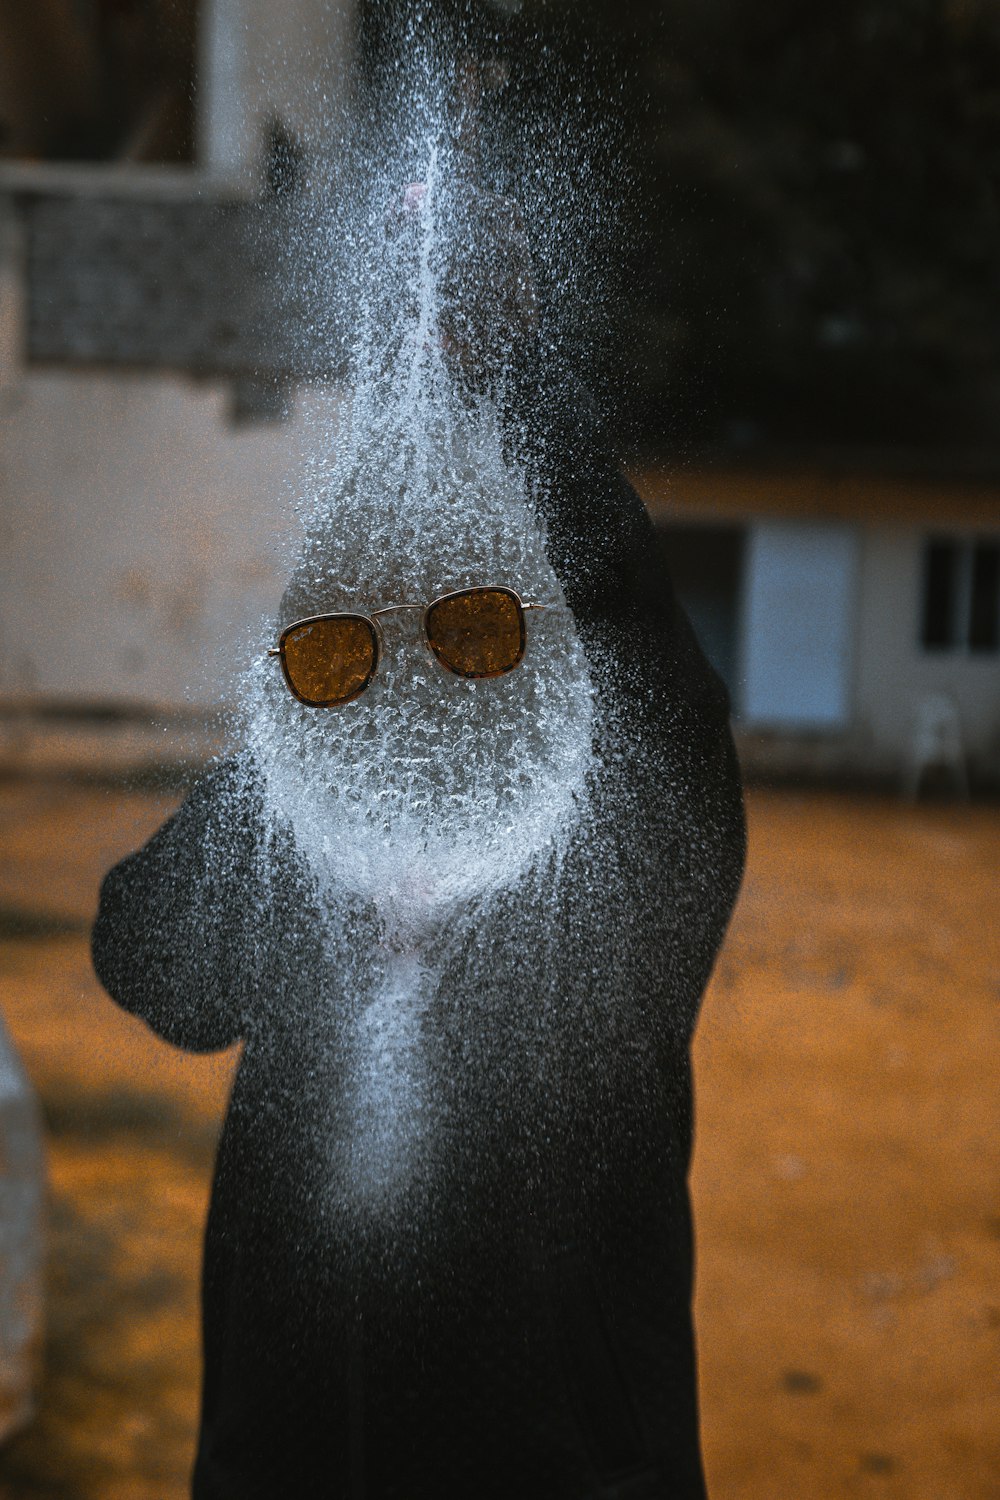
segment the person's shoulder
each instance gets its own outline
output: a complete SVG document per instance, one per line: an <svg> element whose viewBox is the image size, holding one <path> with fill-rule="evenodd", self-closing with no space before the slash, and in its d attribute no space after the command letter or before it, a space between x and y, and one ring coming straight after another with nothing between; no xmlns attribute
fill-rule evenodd
<svg viewBox="0 0 1000 1500"><path fill-rule="evenodd" d="M263 783L259 766L251 751L244 749L220 757L203 768L193 781L185 803L187 815L196 814L212 823L235 830L246 830L259 824L262 813Z"/></svg>
<svg viewBox="0 0 1000 1500"><path fill-rule="evenodd" d="M191 792L204 796L234 795L241 796L259 795L262 777L256 758L249 748L241 748L218 756L205 764L192 781Z"/></svg>

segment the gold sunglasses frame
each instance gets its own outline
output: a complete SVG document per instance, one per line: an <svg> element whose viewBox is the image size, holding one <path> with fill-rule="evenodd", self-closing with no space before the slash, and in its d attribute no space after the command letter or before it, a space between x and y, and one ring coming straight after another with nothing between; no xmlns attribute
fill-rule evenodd
<svg viewBox="0 0 1000 1500"><path fill-rule="evenodd" d="M526 648L526 633L525 616L526 612L553 609L559 605L525 601L515 590L505 586L475 586L452 591L437 597L426 605L407 603L391 604L369 612L351 611L329 612L306 617L291 623L281 631L277 646L268 649L267 656L279 658L285 683L292 695L304 706L316 708L339 707L355 700L367 690L378 673L384 650L384 639L380 622L381 616L400 611L421 611L424 646L445 670L467 680L484 680L506 675L522 663ZM520 630L520 646L517 658L510 666L500 671L468 673L452 666L439 655L432 645L427 627L430 614L437 606L455 599L482 594L501 594L512 599L517 607ZM291 633L306 626L336 620L363 621L371 631L374 648L372 668L362 684L349 695L320 703L303 696L292 683L285 659L285 642Z"/></svg>

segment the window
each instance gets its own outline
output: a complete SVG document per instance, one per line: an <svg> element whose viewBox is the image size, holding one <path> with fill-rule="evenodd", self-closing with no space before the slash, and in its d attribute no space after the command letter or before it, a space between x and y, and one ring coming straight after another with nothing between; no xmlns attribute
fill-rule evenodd
<svg viewBox="0 0 1000 1500"><path fill-rule="evenodd" d="M926 542L924 559L921 642L925 650L943 650L996 653L1000 648L1000 541L933 537Z"/></svg>
<svg viewBox="0 0 1000 1500"><path fill-rule="evenodd" d="M969 648L974 651L996 651L1000 645L1000 544L979 543L972 549L971 596L969 627Z"/></svg>
<svg viewBox="0 0 1000 1500"><path fill-rule="evenodd" d="M199 12L207 9L194 0L46 0L45 4L0 3L0 160L191 162L194 158L195 115L194 90Z"/></svg>

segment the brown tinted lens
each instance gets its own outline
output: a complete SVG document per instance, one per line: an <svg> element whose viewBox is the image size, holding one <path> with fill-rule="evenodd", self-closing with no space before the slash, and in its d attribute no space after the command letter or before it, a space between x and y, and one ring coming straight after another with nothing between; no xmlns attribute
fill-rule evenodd
<svg viewBox="0 0 1000 1500"><path fill-rule="evenodd" d="M524 617L519 603L513 595L503 590L470 590L436 602L428 612L426 625L429 644L442 664L460 675L472 678L483 678L501 675L515 668L523 657L525 645Z"/></svg>
<svg viewBox="0 0 1000 1500"><path fill-rule="evenodd" d="M285 670L289 685L301 700L312 706L324 706L349 701L366 687L374 671L377 659L377 639L373 625L365 618L349 616L306 623L293 627L283 635L281 645Z"/></svg>

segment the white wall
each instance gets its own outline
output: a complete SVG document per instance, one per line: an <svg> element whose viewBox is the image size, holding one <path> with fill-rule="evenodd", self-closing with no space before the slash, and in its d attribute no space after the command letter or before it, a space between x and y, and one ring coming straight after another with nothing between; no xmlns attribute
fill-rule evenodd
<svg viewBox="0 0 1000 1500"><path fill-rule="evenodd" d="M259 169L265 128L276 117L308 143L326 137L346 96L355 38L356 0L203 0L200 17L197 105L198 164L216 176L250 183Z"/></svg>
<svg viewBox="0 0 1000 1500"><path fill-rule="evenodd" d="M298 404L293 420L274 426L232 427L226 416L226 391L177 377L30 371L11 389L0 391L0 699L27 694L84 702L137 700L170 705L217 703L246 659L248 632L257 623L253 647L266 647L258 620L275 612L297 530L292 507L308 411L332 441L333 397Z"/></svg>
<svg viewBox="0 0 1000 1500"><path fill-rule="evenodd" d="M37 369L24 365L25 297L24 247L18 217L0 193L0 699L41 696L85 702L137 700L169 705L220 701L242 660L247 632L262 614L273 614L288 566L282 547L295 528L291 508L306 417L313 410L329 430L336 407L332 397L299 401L293 420L280 425L231 426L225 387L173 375ZM328 133L346 96L354 39L356 0L204 0L201 12L198 98L199 164L212 178L251 188L261 162L264 129L275 115L307 141Z"/></svg>
<svg viewBox="0 0 1000 1500"><path fill-rule="evenodd" d="M936 525L868 525L863 532L858 630L859 640L856 718L858 734L879 753L896 761L906 753L921 698L931 693L946 693L957 705L967 749L1000 765L1000 655L967 653L961 651L925 652L920 644L924 540L929 533L983 535L982 531L951 526L944 515ZM1000 538L1000 524L993 533Z"/></svg>

